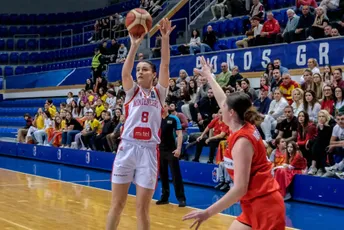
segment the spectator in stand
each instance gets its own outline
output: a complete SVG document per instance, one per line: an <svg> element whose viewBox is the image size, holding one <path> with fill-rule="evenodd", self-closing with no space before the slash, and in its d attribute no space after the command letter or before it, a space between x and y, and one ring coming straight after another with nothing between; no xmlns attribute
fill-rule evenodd
<svg viewBox="0 0 344 230"><path fill-rule="evenodd" d="M332 133L332 128L329 124L330 119L330 114L325 110L320 110L318 116L317 135L306 144L306 148L310 150L311 154L310 158L307 158L308 165L311 165L308 172L309 175L313 175L322 176L325 172L324 168L326 163L328 150L327 149L330 143L331 136L337 135L335 129L336 129L336 125Z"/></svg>
<svg viewBox="0 0 344 230"><path fill-rule="evenodd" d="M302 10L304 6L308 6L312 12L318 7L316 0L296 0L296 3L297 11L302 11Z"/></svg>
<svg viewBox="0 0 344 230"><path fill-rule="evenodd" d="M199 159L202 152L203 146L208 145L210 148L208 164L213 164L213 162L215 155L216 148L218 147L220 141L224 139L228 132L228 127L222 120L222 114L221 110L219 110L216 117L210 122L202 133L200 137L197 138L196 152L195 157L192 161L197 162L199 162ZM212 134L207 134L211 131L209 130L213 130Z"/></svg>
<svg viewBox="0 0 344 230"><path fill-rule="evenodd" d="M180 83L183 81L186 81L188 83L190 81L190 77L189 77L187 72L183 69L182 68L179 72L179 77L176 81L176 86L179 87L180 87Z"/></svg>
<svg viewBox="0 0 344 230"><path fill-rule="evenodd" d="M115 63L117 58L119 47L120 49L120 44L118 44L116 39L115 38L111 40L111 45L109 49L108 50L108 54L110 57L110 61L111 63Z"/></svg>
<svg viewBox="0 0 344 230"><path fill-rule="evenodd" d="M323 92L324 96L321 102L321 109L323 110L327 110L332 117L334 114L334 103L332 87L328 85L325 85L323 89Z"/></svg>
<svg viewBox="0 0 344 230"><path fill-rule="evenodd" d="M26 123L26 126L25 124L24 128L19 129L17 135L17 141L20 143L25 143L25 138L27 134L29 129L32 125L32 119L30 114L26 113L25 115L24 113L24 119Z"/></svg>
<svg viewBox="0 0 344 230"><path fill-rule="evenodd" d="M37 141L38 145L48 145L48 140L47 131L48 129L53 127L53 121L51 116L48 110L43 113L44 123L44 128L39 130L36 130L33 134L34 139Z"/></svg>
<svg viewBox="0 0 344 230"><path fill-rule="evenodd" d="M283 95L284 98L287 99L288 103L291 104L292 104L292 91L297 88L300 88L300 85L296 82L292 80L290 74L286 73L282 76L283 83L279 86L280 91Z"/></svg>
<svg viewBox="0 0 344 230"><path fill-rule="evenodd" d="M341 36L339 33L338 29L336 28L332 28L331 31L331 37L337 37Z"/></svg>
<svg viewBox="0 0 344 230"><path fill-rule="evenodd" d="M84 126L85 128L81 133L81 139L86 149L89 150L91 149L94 150L96 149L94 145L94 139L97 134L101 132L101 125L99 121L95 118L94 113L90 112L88 114L89 118L90 119L86 121Z"/></svg>
<svg viewBox="0 0 344 230"><path fill-rule="evenodd" d="M177 103L180 99L180 89L177 85L176 87L176 80L174 79L170 79L169 82L169 89L168 94L166 98L166 102L171 103L177 104Z"/></svg>
<svg viewBox="0 0 344 230"><path fill-rule="evenodd" d="M230 91L235 91L235 89L237 82L243 79L242 75L239 72L239 67L237 66L235 66L232 68L232 72L230 74L229 81L227 85L226 84L226 88L228 88L232 90Z"/></svg>
<svg viewBox="0 0 344 230"><path fill-rule="evenodd" d="M339 114L340 113L344 113L344 89L337 86L337 87L334 88L334 92L335 96L334 99L335 115Z"/></svg>
<svg viewBox="0 0 344 230"><path fill-rule="evenodd" d="M332 26L331 25L327 25L324 29L324 37L327 38L332 37L331 33L332 29Z"/></svg>
<svg viewBox="0 0 344 230"><path fill-rule="evenodd" d="M339 4L340 0L322 0L320 4L320 8L321 7L323 8L325 13L327 13L327 11L332 10L337 10L335 9L339 8Z"/></svg>
<svg viewBox="0 0 344 230"><path fill-rule="evenodd" d="M110 31L110 22L109 18L103 18L102 20L101 18L100 29L100 34L102 39L105 40L109 39Z"/></svg>
<svg viewBox="0 0 344 230"><path fill-rule="evenodd" d="M104 55L104 57L108 54L107 47L107 41L105 41L100 45L99 46L99 50L102 55Z"/></svg>
<svg viewBox="0 0 344 230"><path fill-rule="evenodd" d="M51 118L54 118L56 114L57 109L56 108L53 103L53 100L49 99L47 101L46 99L46 103L48 106L48 110L50 114Z"/></svg>
<svg viewBox="0 0 344 230"><path fill-rule="evenodd" d="M247 78L243 78L241 81L240 86L241 84L241 90L249 96L252 102L256 100L258 97L255 90L254 89L250 87L250 82Z"/></svg>
<svg viewBox="0 0 344 230"><path fill-rule="evenodd" d="M106 102L107 96L107 95L103 87L100 87L98 91L98 98L100 98L104 104L105 100Z"/></svg>
<svg viewBox="0 0 344 230"><path fill-rule="evenodd" d="M310 32L309 31L314 22L315 17L314 16L314 15L310 13L310 7L307 5L306 5L302 7L302 14L300 17L299 22L295 31L295 41L299 41L304 40L308 37Z"/></svg>
<svg viewBox="0 0 344 230"><path fill-rule="evenodd" d="M320 69L318 68L319 66L317 60L314 58L309 58L307 62L308 67L312 72L313 74L318 73L320 74ZM302 81L304 81L303 79Z"/></svg>
<svg viewBox="0 0 344 230"><path fill-rule="evenodd" d="M190 104L190 106L189 107L193 123L198 121L197 112L199 105L199 103L202 99L203 98L207 97L208 93L208 88L209 90L210 86L208 83L207 79L201 76L199 78L201 84L197 93L194 104Z"/></svg>
<svg viewBox="0 0 344 230"><path fill-rule="evenodd" d="M313 80L313 75L311 70L310 69L306 69L303 74L303 77L304 81L301 85L302 90L311 90L315 91L315 84Z"/></svg>
<svg viewBox="0 0 344 230"><path fill-rule="evenodd" d="M298 174L302 174L304 169L306 169L307 165L307 163L301 152L300 151L299 152L296 144L294 141L291 141L287 142L287 164L284 164L282 168L277 168L275 171L275 179L276 179L280 186L280 192L281 194L284 198L284 200L287 200L291 198L291 195L288 188L291 183L294 176L294 175Z"/></svg>
<svg viewBox="0 0 344 230"><path fill-rule="evenodd" d="M116 122L113 120L115 127L113 133L109 134L106 136L107 142L108 144L104 146L106 152L113 152L117 151L118 143L119 145L120 139L121 131L125 121L125 115L122 115L121 113L119 121L116 126ZM115 120L115 117L114 118Z"/></svg>
<svg viewBox="0 0 344 230"><path fill-rule="evenodd" d="M215 77L217 83L222 87L228 86L227 85L228 83L230 78L231 72L229 71L228 64L224 62L222 63L221 64L221 68L222 72L216 76Z"/></svg>
<svg viewBox="0 0 344 230"><path fill-rule="evenodd" d="M153 17L157 16L159 11L159 10L163 9L162 8L161 4L162 5L164 1L162 0L151 0L151 3L150 7L149 12L152 16Z"/></svg>
<svg viewBox="0 0 344 230"><path fill-rule="evenodd" d="M279 22L275 19L273 14L272 12L268 12L267 15L267 20L263 25L262 31L261 31L260 35L257 35L256 38L256 45L263 45L272 44L275 42L277 34L280 33L280 27Z"/></svg>
<svg viewBox="0 0 344 230"><path fill-rule="evenodd" d="M65 126L65 122L63 122L63 119L59 116L55 116L55 118L53 124L53 132L49 132L48 135L48 141L50 146L58 147L61 145L62 131L66 128Z"/></svg>
<svg viewBox="0 0 344 230"><path fill-rule="evenodd" d="M269 90L268 86L261 86L260 91L260 98L256 99L253 104L257 109L258 112L262 114L267 114L269 110L269 105L270 107L271 100L268 96Z"/></svg>
<svg viewBox="0 0 344 230"><path fill-rule="evenodd" d="M105 91L106 93L107 89L108 82L104 77L100 76L101 77L97 77L96 82L94 86L94 90L93 91L99 94L101 88L102 90L103 88L103 94L101 96L105 95L104 94Z"/></svg>
<svg viewBox="0 0 344 230"><path fill-rule="evenodd" d="M213 91L210 87L207 92L207 96L202 98L199 102L198 105L198 112L197 114L198 126L201 132L205 129L205 127L209 124L213 117L213 115L217 113L219 109L219 107L213 93Z"/></svg>
<svg viewBox="0 0 344 230"><path fill-rule="evenodd" d="M225 18L225 13L227 5L230 0L217 0L217 2L213 5L211 6L211 10L213 17L214 18L210 21L224 20ZM217 14L218 16L220 12L220 16L221 15L219 19L217 18ZM229 16L228 18L230 18Z"/></svg>
<svg viewBox="0 0 344 230"><path fill-rule="evenodd" d="M105 114L105 117L104 122L102 126L102 131L98 134L96 136L94 141L95 145L97 151L103 151L105 150L104 146L107 145L107 141L106 137L107 135L112 133L113 132L115 127L114 124L111 119L111 113L107 111Z"/></svg>
<svg viewBox="0 0 344 230"><path fill-rule="evenodd" d="M283 38L283 42L290 43L294 40L294 37L295 31L299 21L299 16L295 14L294 10L290 9L287 10L288 21L286 26L282 34L278 34L281 35L277 37L277 42L278 44L281 40L281 38Z"/></svg>
<svg viewBox="0 0 344 230"><path fill-rule="evenodd" d="M323 92L322 90L325 84L324 83L323 81L322 83L322 78L320 74L316 73L314 74L313 74L314 90L313 90L315 93L316 99L319 100L323 97Z"/></svg>
<svg viewBox="0 0 344 230"><path fill-rule="evenodd" d="M279 89L277 87L274 92L274 99L270 104L269 110L267 115L265 117L264 115L264 120L261 124L260 126L264 133L266 142L270 142L272 139L271 131L275 132L276 127L277 123L277 119L283 116L284 110L284 109L288 104L288 103L285 98L283 98L281 93Z"/></svg>
<svg viewBox="0 0 344 230"><path fill-rule="evenodd" d="M315 124L311 121L309 120L309 116L306 112L302 111L301 111L298 116L298 122L299 122L297 134L297 144L304 157L305 157L308 163L308 166L310 166L311 160L311 153L307 147L306 144L307 144L309 140L311 140L315 138L317 134L317 128Z"/></svg>
<svg viewBox="0 0 344 230"><path fill-rule="evenodd" d="M116 63L124 63L124 62L126 58L127 57L128 51L124 44L122 43L120 46L119 50L118 48L117 60L116 58Z"/></svg>
<svg viewBox="0 0 344 230"><path fill-rule="evenodd" d="M155 44L156 45L152 48L153 58L160 58L161 56L161 36L159 33L156 37Z"/></svg>
<svg viewBox="0 0 344 230"><path fill-rule="evenodd" d="M295 116L298 116L299 113L304 110L303 100L304 96L304 92L303 90L299 88L295 88L292 92L292 99L293 103L290 105L293 107L293 111Z"/></svg>
<svg viewBox="0 0 344 230"><path fill-rule="evenodd" d="M263 27L264 26L260 24L260 18L256 16L255 16L250 19L251 25L251 29L248 31L246 33L247 38L242 39L244 40L239 40L236 42L236 46L239 48L245 48L250 46L251 47L256 45L256 39L257 35L260 35Z"/></svg>
<svg viewBox="0 0 344 230"><path fill-rule="evenodd" d="M141 0L140 2L140 6L139 7L147 11L149 10L150 6L150 0Z"/></svg>
<svg viewBox="0 0 344 230"><path fill-rule="evenodd" d="M315 39L324 38L325 34L324 33L324 28L328 25L329 21L328 17L327 17L325 12L323 8L322 7L318 7L317 9L316 7L316 16L313 24L310 30L310 35L307 39L307 40L311 40Z"/></svg>
<svg viewBox="0 0 344 230"><path fill-rule="evenodd" d="M27 132L27 134L25 138L25 142L28 143L33 143L33 138L32 136L35 131L40 130L44 128L44 123L43 112L42 108L39 108L36 114L31 126L29 128Z"/></svg>
<svg viewBox="0 0 344 230"><path fill-rule="evenodd" d="M115 91L111 90L108 90L106 94L107 94L106 103L108 103L109 107L110 110L114 110L116 107L116 95Z"/></svg>
<svg viewBox="0 0 344 230"><path fill-rule="evenodd" d="M94 86L94 83L91 78L89 78L86 80L85 89L86 91L91 90L93 90ZM82 94L81 92L81 96L84 96Z"/></svg>
<svg viewBox="0 0 344 230"><path fill-rule="evenodd" d="M342 70L341 68L337 68L333 71L334 85L334 86L338 86L342 88L343 90L344 86L344 82L342 78Z"/></svg>
<svg viewBox="0 0 344 230"><path fill-rule="evenodd" d="M318 118L318 114L321 109L321 106L317 99L314 91L312 90L306 90L304 94L304 101L303 99L304 107L304 111L308 113L309 117L309 120L315 123L317 122Z"/></svg>
<svg viewBox="0 0 344 230"><path fill-rule="evenodd" d="M137 60L139 61L143 61L145 58L143 53L138 53L137 56Z"/></svg>
<svg viewBox="0 0 344 230"><path fill-rule="evenodd" d="M273 63L269 62L271 63L268 63L265 71L264 76L267 77L268 81L266 81L270 84L272 83L273 79L273 73L274 67Z"/></svg>
<svg viewBox="0 0 344 230"><path fill-rule="evenodd" d="M93 43L99 40L100 40L100 21L98 20L96 20L94 26L94 32L92 36L87 40L92 43Z"/></svg>
<svg viewBox="0 0 344 230"><path fill-rule="evenodd" d="M183 55L184 54L189 54L194 55L195 53L200 51L202 53L205 51L200 49L202 48L203 49L201 46L201 43L200 34L198 30L194 29L192 32L190 42L189 44L185 44L181 45L178 47L178 51Z"/></svg>
<svg viewBox="0 0 344 230"><path fill-rule="evenodd" d="M201 46L207 45L212 50L214 50L214 46L217 40L216 34L213 30L212 26L210 25L207 26L207 31L203 36L203 44L202 42Z"/></svg>
<svg viewBox="0 0 344 230"><path fill-rule="evenodd" d="M270 92L270 87L269 82L270 82L267 76L265 75L263 75L260 79L260 89L263 87L267 87L268 91L268 95L270 99L271 97L271 93L270 95L271 90Z"/></svg>
<svg viewBox="0 0 344 230"><path fill-rule="evenodd" d="M269 160L273 165L273 167L283 166L287 161L286 146L286 141L282 138L276 138L275 143L276 147L277 148L273 150L269 158Z"/></svg>
<svg viewBox="0 0 344 230"><path fill-rule="evenodd" d="M197 82L195 80L191 79L188 85L188 95L189 95L191 100L190 100L189 104L185 104L181 106L182 113L186 115L189 121L192 121L192 117L190 111L190 107L193 107L194 109L194 105L197 95L198 91Z"/></svg>
<svg viewBox="0 0 344 230"><path fill-rule="evenodd" d="M73 97L73 93L71 92L70 91L67 95L66 103L68 104L72 104L70 103L74 100Z"/></svg>
<svg viewBox="0 0 344 230"><path fill-rule="evenodd" d="M252 0L253 5L252 5L249 15L251 18L256 17L257 17L261 20L260 21L264 20L265 14L265 12L263 4L258 0Z"/></svg>
<svg viewBox="0 0 344 230"><path fill-rule="evenodd" d="M66 130L63 131L62 136L61 147L64 148L70 148L71 146L71 144L74 139L75 135L81 131L83 129L82 126L76 119L72 118L72 114L68 111L66 113Z"/></svg>
<svg viewBox="0 0 344 230"><path fill-rule="evenodd" d="M105 109L103 105L103 100L102 102L101 98L98 98L96 102L95 113L95 118L99 120L101 118L101 114Z"/></svg>
<svg viewBox="0 0 344 230"><path fill-rule="evenodd" d="M333 24L337 25L336 26L338 30L341 35L344 35L344 15L343 15L341 20ZM342 3L344 7L344 2L344 1L342 1L343 3Z"/></svg>
<svg viewBox="0 0 344 230"><path fill-rule="evenodd" d="M293 109L290 105L289 105L284 108L284 113L285 119L277 125L276 129L278 130L278 137L285 139L286 142L292 141L296 141L297 140L297 136L298 122L297 118L294 116Z"/></svg>
<svg viewBox="0 0 344 230"><path fill-rule="evenodd" d="M278 58L274 60L273 63L274 69L278 69L280 70L280 74L282 75L286 73L290 73L289 72L288 68L285 67L281 65L281 60Z"/></svg>

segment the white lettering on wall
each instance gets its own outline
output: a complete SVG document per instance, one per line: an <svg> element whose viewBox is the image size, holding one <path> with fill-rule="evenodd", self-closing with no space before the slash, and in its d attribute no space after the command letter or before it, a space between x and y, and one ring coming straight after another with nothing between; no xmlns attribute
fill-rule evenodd
<svg viewBox="0 0 344 230"><path fill-rule="evenodd" d="M267 49L263 51L262 54L262 59L261 64L264 69L267 67L268 63L272 62L270 61L272 60L268 57L271 55L271 49Z"/></svg>
<svg viewBox="0 0 344 230"><path fill-rule="evenodd" d="M329 48L329 43L325 42L326 43L320 43L319 48L319 63L320 65L329 64L329 54L328 56Z"/></svg>
<svg viewBox="0 0 344 230"><path fill-rule="evenodd" d="M252 61L252 52L250 51L246 52L244 54L244 70L249 70L251 69Z"/></svg>
<svg viewBox="0 0 344 230"><path fill-rule="evenodd" d="M306 65L307 62L306 51L307 50L306 45L300 45L297 47L296 64L296 65L301 66Z"/></svg>
<svg viewBox="0 0 344 230"><path fill-rule="evenodd" d="M227 53L227 63L229 67L229 69L232 69L235 65L234 59L235 55L235 53L229 53L231 54Z"/></svg>

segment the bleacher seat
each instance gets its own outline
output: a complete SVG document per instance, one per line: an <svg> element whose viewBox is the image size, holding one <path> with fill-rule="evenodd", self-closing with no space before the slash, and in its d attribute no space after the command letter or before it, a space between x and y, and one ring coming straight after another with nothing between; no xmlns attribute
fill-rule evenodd
<svg viewBox="0 0 344 230"><path fill-rule="evenodd" d="M0 63L3 64L8 64L9 57L8 53L3 53L1 54L0 55Z"/></svg>
<svg viewBox="0 0 344 230"><path fill-rule="evenodd" d="M20 64L27 64L29 60L29 53L25 52L21 53L19 56L19 60Z"/></svg>
<svg viewBox="0 0 344 230"><path fill-rule="evenodd" d="M7 42L7 50L14 50L14 40L12 39L8 39Z"/></svg>
<svg viewBox="0 0 344 230"><path fill-rule="evenodd" d="M14 65L18 64L19 58L19 56L17 52L12 52L10 55L10 64L14 64Z"/></svg>
<svg viewBox="0 0 344 230"><path fill-rule="evenodd" d="M15 75L20 75L25 73L25 67L21 66L17 66L19 67L16 67L15 71Z"/></svg>
<svg viewBox="0 0 344 230"><path fill-rule="evenodd" d="M24 39L18 39L16 45L16 50L18 50L22 51L26 49L26 40Z"/></svg>
<svg viewBox="0 0 344 230"><path fill-rule="evenodd" d="M13 67L11 66L5 66L4 71L4 76L12 76L13 74Z"/></svg>
<svg viewBox="0 0 344 230"><path fill-rule="evenodd" d="M4 50L5 48L5 40L4 39L0 39L0 50Z"/></svg>

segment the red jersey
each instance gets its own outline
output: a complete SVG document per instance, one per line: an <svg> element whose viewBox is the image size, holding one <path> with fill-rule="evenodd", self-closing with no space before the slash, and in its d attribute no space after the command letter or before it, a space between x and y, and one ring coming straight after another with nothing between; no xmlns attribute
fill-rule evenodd
<svg viewBox="0 0 344 230"><path fill-rule="evenodd" d="M244 201L251 200L257 197L260 197L273 192L279 190L279 186L277 182L273 177L271 173L272 168L272 164L267 160L266 150L259 132L256 127L248 123L246 123L241 129L236 132L231 134L228 139L228 147L226 151L224 156L224 160L225 166L234 183L234 166L235 162L233 161L232 154L232 149L235 143L239 138L243 137L247 139L251 142L254 152L251 165L250 176L249 184L247 193L243 196L241 200Z"/></svg>
<svg viewBox="0 0 344 230"><path fill-rule="evenodd" d="M216 118L215 118L209 123L207 127L210 129L214 129L213 134L214 136L219 135L222 131L226 132L227 131L226 127L229 127L222 121L220 121L218 117Z"/></svg>

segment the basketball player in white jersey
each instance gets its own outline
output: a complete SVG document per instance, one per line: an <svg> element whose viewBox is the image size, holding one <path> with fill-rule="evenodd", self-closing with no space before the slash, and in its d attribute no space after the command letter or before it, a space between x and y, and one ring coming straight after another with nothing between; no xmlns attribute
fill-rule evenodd
<svg viewBox="0 0 344 230"><path fill-rule="evenodd" d="M170 52L169 37L174 28L168 19L163 19L160 23L160 32L162 37L161 52L161 60L159 74L159 83L153 88L153 80L156 76L156 69L155 65L148 61L142 61L137 64L136 73L137 83L134 83L131 73L134 65L135 56L144 36L138 37L134 37L130 35L131 43L131 47L122 69L122 81L123 87L126 93L125 106L126 121L124 127L121 138L122 140L119 146L113 166L112 177L112 201L110 210L108 216L106 230L116 230L120 220L120 216L125 206L129 187L132 181L136 184L136 203L137 229L146 230L150 229L149 207L157 183L158 161L158 157L157 146L160 142L159 132L162 118L162 105L164 102L168 91L169 75Z"/></svg>

